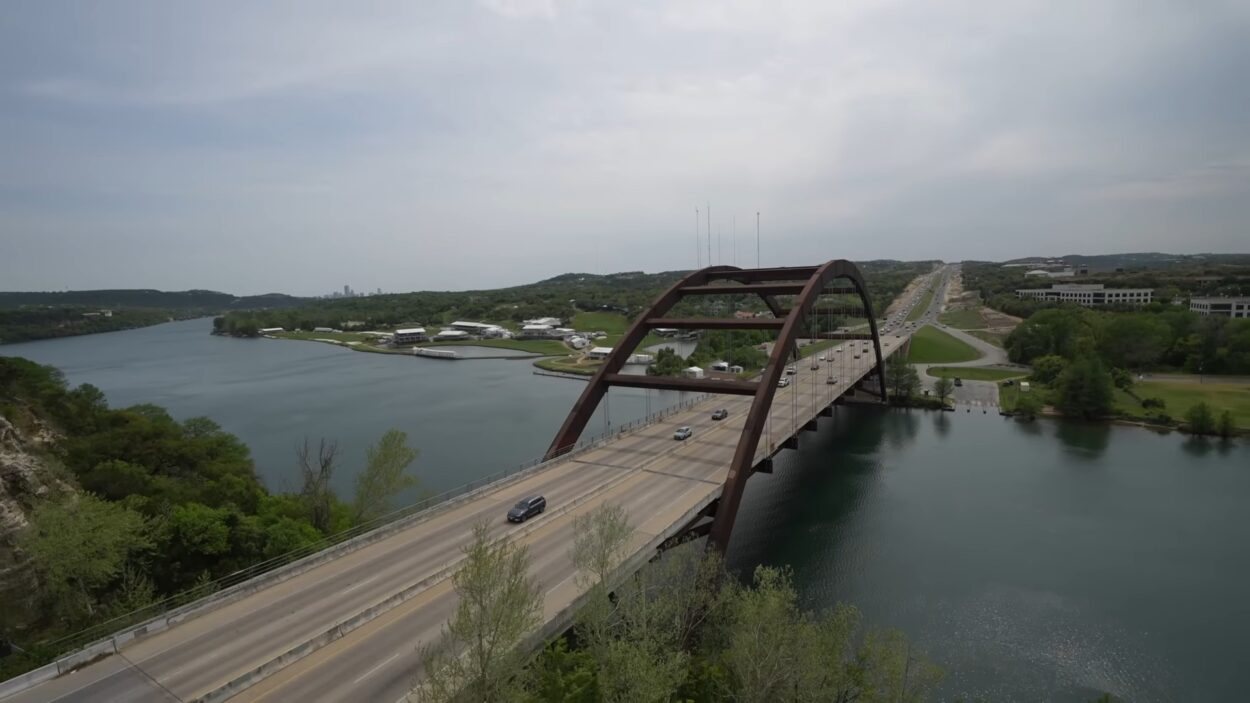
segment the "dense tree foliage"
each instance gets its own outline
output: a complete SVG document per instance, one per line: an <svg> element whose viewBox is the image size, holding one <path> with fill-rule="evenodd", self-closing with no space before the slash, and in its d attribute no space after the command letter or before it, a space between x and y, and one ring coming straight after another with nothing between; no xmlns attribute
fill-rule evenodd
<svg viewBox="0 0 1250 703"><path fill-rule="evenodd" d="M905 362L900 355L892 358L887 365L886 375L887 379L887 385L890 395L895 398L907 399L916 394L921 384L919 376L913 365Z"/></svg>
<svg viewBox="0 0 1250 703"><path fill-rule="evenodd" d="M41 339L73 336L135 328L159 324L174 319L185 319L207 315L205 310L143 309L114 309L107 315L102 314L99 308L67 307L41 307L0 309L0 343L11 343Z"/></svg>
<svg viewBox="0 0 1250 703"><path fill-rule="evenodd" d="M1058 378L1056 389L1057 395L1056 404L1065 415L1089 419L1103 418L1112 413L1112 377L1100 360L1095 357L1082 357L1070 364Z"/></svg>
<svg viewBox="0 0 1250 703"><path fill-rule="evenodd" d="M1108 367L1138 370L1161 368L1174 368L1190 372L1240 374L1250 373L1250 320L1199 316L1184 310L1174 309L1161 312L1104 312L1071 306L1039 310L1018 326L1006 339L1006 348L1012 361L1037 364L1045 357L1056 356L1066 360L1095 355Z"/></svg>

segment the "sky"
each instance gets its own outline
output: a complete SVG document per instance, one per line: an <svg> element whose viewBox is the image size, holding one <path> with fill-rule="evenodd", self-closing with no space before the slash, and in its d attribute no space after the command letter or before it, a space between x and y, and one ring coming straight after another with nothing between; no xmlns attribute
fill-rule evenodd
<svg viewBox="0 0 1250 703"><path fill-rule="evenodd" d="M755 214L760 212L760 263L795 266L833 259L1004 259L1023 256L1151 251L1250 252L1250 4L1243 0L955 1L843 0L738 2L503 0L437 2L78 2L8 1L0 21L0 291L128 287L321 294L337 289L401 291L485 288L529 282L566 272L664 271L706 265L709 203L713 263L755 265Z"/></svg>

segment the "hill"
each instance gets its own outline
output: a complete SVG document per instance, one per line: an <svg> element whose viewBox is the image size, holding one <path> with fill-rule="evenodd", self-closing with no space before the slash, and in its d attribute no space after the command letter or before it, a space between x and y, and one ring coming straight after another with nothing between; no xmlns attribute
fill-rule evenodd
<svg viewBox="0 0 1250 703"><path fill-rule="evenodd" d="M67 306L113 308L156 308L164 310L205 310L222 311L229 310L290 307L303 304L311 300L277 293L239 297L230 294L207 290L165 291L150 289L106 289L98 290L39 292L0 292L0 308L11 308L31 306Z"/></svg>

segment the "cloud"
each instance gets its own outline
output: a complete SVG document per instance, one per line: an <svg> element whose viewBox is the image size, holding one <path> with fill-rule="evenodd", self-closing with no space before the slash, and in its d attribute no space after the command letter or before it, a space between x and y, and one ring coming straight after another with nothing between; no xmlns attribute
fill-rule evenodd
<svg viewBox="0 0 1250 703"><path fill-rule="evenodd" d="M858 1L688 2L426 2L371 8L303 3L150 4L122 1L106 7L19 3L0 35L0 238L20 243L22 256L0 260L5 287L40 288L48 277L80 287L132 285L314 293L350 284L360 289L464 288L523 282L569 270L670 269L693 266L693 209L712 203L713 227L727 238L763 212L765 263L799 263L824 258L1008 257L1037 253L1038 242L1135 249L1148 229L1158 249L1244 250L1250 99L1242 74L1250 55L1250 23L1244 4L1099 3ZM89 264L65 263L63 251L90 250ZM1151 219L1137 222L1143 201L1151 203Z"/></svg>

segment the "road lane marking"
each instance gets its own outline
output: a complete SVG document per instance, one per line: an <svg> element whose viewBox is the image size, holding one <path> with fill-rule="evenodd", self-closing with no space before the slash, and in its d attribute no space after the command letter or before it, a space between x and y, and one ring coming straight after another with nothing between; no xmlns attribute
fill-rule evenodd
<svg viewBox="0 0 1250 703"><path fill-rule="evenodd" d="M369 670L361 676L353 681L353 684L357 684L370 676L397 658L403 653L398 652Z"/></svg>
<svg viewBox="0 0 1250 703"><path fill-rule="evenodd" d="M339 594L345 594L354 590L379 578L383 574L376 574L376 575L358 582L344 589L340 590Z"/></svg>

